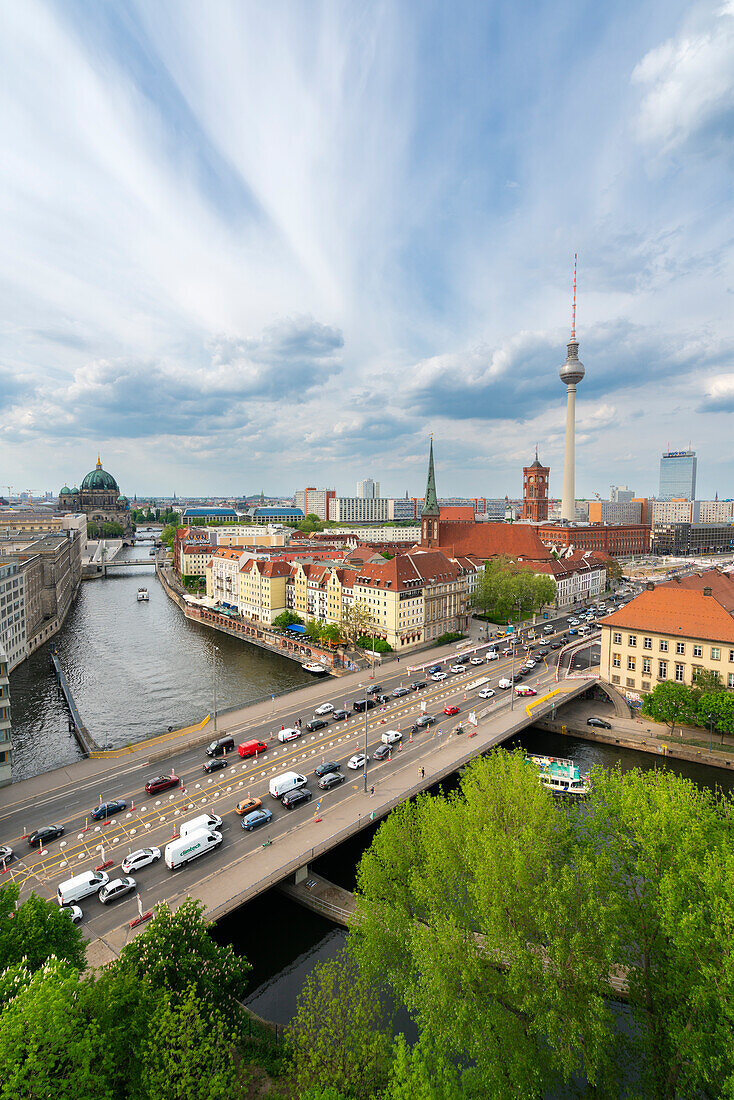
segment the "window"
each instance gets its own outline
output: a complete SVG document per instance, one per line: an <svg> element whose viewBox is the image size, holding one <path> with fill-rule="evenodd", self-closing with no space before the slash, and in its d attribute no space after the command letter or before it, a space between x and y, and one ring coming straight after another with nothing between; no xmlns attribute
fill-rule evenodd
<svg viewBox="0 0 734 1100"><path fill-rule="evenodd" d="M734 673L729 673L728 676L728 687L730 688L734 688Z"/></svg>
<svg viewBox="0 0 734 1100"><path fill-rule="evenodd" d="M650 691L650 682L648 681L642 681L641 687L643 691Z"/></svg>
<svg viewBox="0 0 734 1100"><path fill-rule="evenodd" d="M631 647L636 647L637 638L636 635L629 635L628 638L628 645Z"/></svg>
<svg viewBox="0 0 734 1100"><path fill-rule="evenodd" d="M621 633L615 632L613 635L613 642L616 644L621 644L622 640L622 636Z"/></svg>
<svg viewBox="0 0 734 1100"><path fill-rule="evenodd" d="M621 667L621 654L617 652L612 654L612 661L613 667L617 668Z"/></svg>
<svg viewBox="0 0 734 1100"><path fill-rule="evenodd" d="M634 687L635 683L634 678L630 677L626 677L626 685L629 687Z"/></svg>
<svg viewBox="0 0 734 1100"><path fill-rule="evenodd" d="M711 647L711 660L720 660L720 656L721 652L719 647Z"/></svg>
<svg viewBox="0 0 734 1100"><path fill-rule="evenodd" d="M628 656L627 661L627 670L634 670L635 668L636 661L634 656Z"/></svg>
<svg viewBox="0 0 734 1100"><path fill-rule="evenodd" d="M680 641L676 643L676 655L685 655L685 643Z"/></svg>
<svg viewBox="0 0 734 1100"><path fill-rule="evenodd" d="M652 650L652 637L644 637L643 645L646 650Z"/></svg>
<svg viewBox="0 0 734 1100"><path fill-rule="evenodd" d="M620 676L618 675L613 675L612 678L612 683L615 684L619 684L620 682Z"/></svg>
<svg viewBox="0 0 734 1100"><path fill-rule="evenodd" d="M659 646L660 652L668 653L668 640L660 639Z"/></svg>
<svg viewBox="0 0 734 1100"><path fill-rule="evenodd" d="M685 666L681 663L675 663L675 680L680 683L684 682L684 668Z"/></svg>
<svg viewBox="0 0 734 1100"><path fill-rule="evenodd" d="M693 656L698 658L702 658L702 645L698 644L693 644ZM734 652L733 650L729 652Z"/></svg>
<svg viewBox="0 0 734 1100"><path fill-rule="evenodd" d="M647 675L651 675L651 658L644 656L642 664L642 670L643 674Z"/></svg>
<svg viewBox="0 0 734 1100"><path fill-rule="evenodd" d="M667 676L667 661L660 659L658 667L658 679L665 679Z"/></svg>

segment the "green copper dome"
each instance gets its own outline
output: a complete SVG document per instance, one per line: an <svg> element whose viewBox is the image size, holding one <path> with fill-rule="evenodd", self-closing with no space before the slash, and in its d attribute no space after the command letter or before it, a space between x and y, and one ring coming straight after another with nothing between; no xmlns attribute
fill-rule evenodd
<svg viewBox="0 0 734 1100"><path fill-rule="evenodd" d="M71 491L71 493L72 495L80 493L78 487L74 486Z"/></svg>
<svg viewBox="0 0 734 1100"><path fill-rule="evenodd" d="M119 487L114 477L102 468L100 457L98 456L96 468L88 473L83 480L81 487L82 491L102 491L113 492L119 495Z"/></svg>
<svg viewBox="0 0 734 1100"><path fill-rule="evenodd" d="M68 486L65 485L60 491L60 495L65 495L70 494L71 491Z"/></svg>

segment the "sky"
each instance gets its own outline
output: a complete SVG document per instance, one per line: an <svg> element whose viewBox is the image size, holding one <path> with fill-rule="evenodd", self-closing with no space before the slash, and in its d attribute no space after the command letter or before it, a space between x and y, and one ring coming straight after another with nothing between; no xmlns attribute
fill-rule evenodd
<svg viewBox="0 0 734 1100"><path fill-rule="evenodd" d="M343 2L235 0L0 0L0 492L78 485L98 454L127 494L289 494L308 484L354 496L358 478L374 477L386 495L422 495L433 433L439 496L518 496L537 442L554 498L561 494L566 394L558 375L570 333L574 252L578 254L577 335L586 376L577 393L576 495L609 497L609 484L627 484L642 496L657 492L660 453L692 446L698 453L698 496L734 496L734 451L730 445L734 392L734 2L527 0Z"/></svg>

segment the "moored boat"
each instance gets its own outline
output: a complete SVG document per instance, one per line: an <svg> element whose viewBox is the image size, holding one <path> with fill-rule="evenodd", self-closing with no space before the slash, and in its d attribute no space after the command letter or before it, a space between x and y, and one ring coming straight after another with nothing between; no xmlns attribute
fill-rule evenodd
<svg viewBox="0 0 734 1100"><path fill-rule="evenodd" d="M306 671L311 673L314 675L326 675L328 671L323 665L316 663L303 663L302 668Z"/></svg>
<svg viewBox="0 0 734 1100"><path fill-rule="evenodd" d="M570 759L528 754L525 759L526 763L536 766L539 772L539 780L555 797L578 798L586 796L592 787L588 775L582 776L577 765Z"/></svg>

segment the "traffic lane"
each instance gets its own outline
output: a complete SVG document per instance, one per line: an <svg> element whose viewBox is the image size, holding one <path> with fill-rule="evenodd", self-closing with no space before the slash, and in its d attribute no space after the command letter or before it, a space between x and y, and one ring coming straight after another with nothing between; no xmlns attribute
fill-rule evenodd
<svg viewBox="0 0 734 1100"><path fill-rule="evenodd" d="M165 774L162 764L146 766L138 762L115 769L103 780L98 775L85 784L75 786L70 794L65 788L43 800L35 799L32 806L23 805L4 818L2 832L10 838L38 826L40 818L73 827L78 818L86 818L99 802L119 798L140 803L149 797L143 791L144 783L155 774ZM501 660L480 666L467 666L464 674L450 674L448 679L440 684L429 683L429 687L397 699L390 699L385 714L390 714L408 708L418 713L423 700L430 701L432 696L450 690L461 691L469 677L487 676L492 671L499 676L503 674L505 663L509 667L510 661ZM206 758L202 745L186 750L166 763L166 771L170 768L186 782L193 782L202 773L202 765ZM270 751L279 751L279 743L273 741L272 722L260 720L260 724L252 726L249 735L271 741ZM318 735L321 740L328 739L330 729L338 729L348 732L362 727L362 715L355 715L349 723L331 723ZM128 782L135 775L140 776L140 782L133 785ZM283 717L292 724L296 720L293 713ZM369 721L373 721L376 710L368 711ZM43 815L39 814L39 806L43 806ZM29 814L33 815L33 821L29 823ZM259 759L264 760L268 754L263 754ZM346 701L353 705L354 699Z"/></svg>

